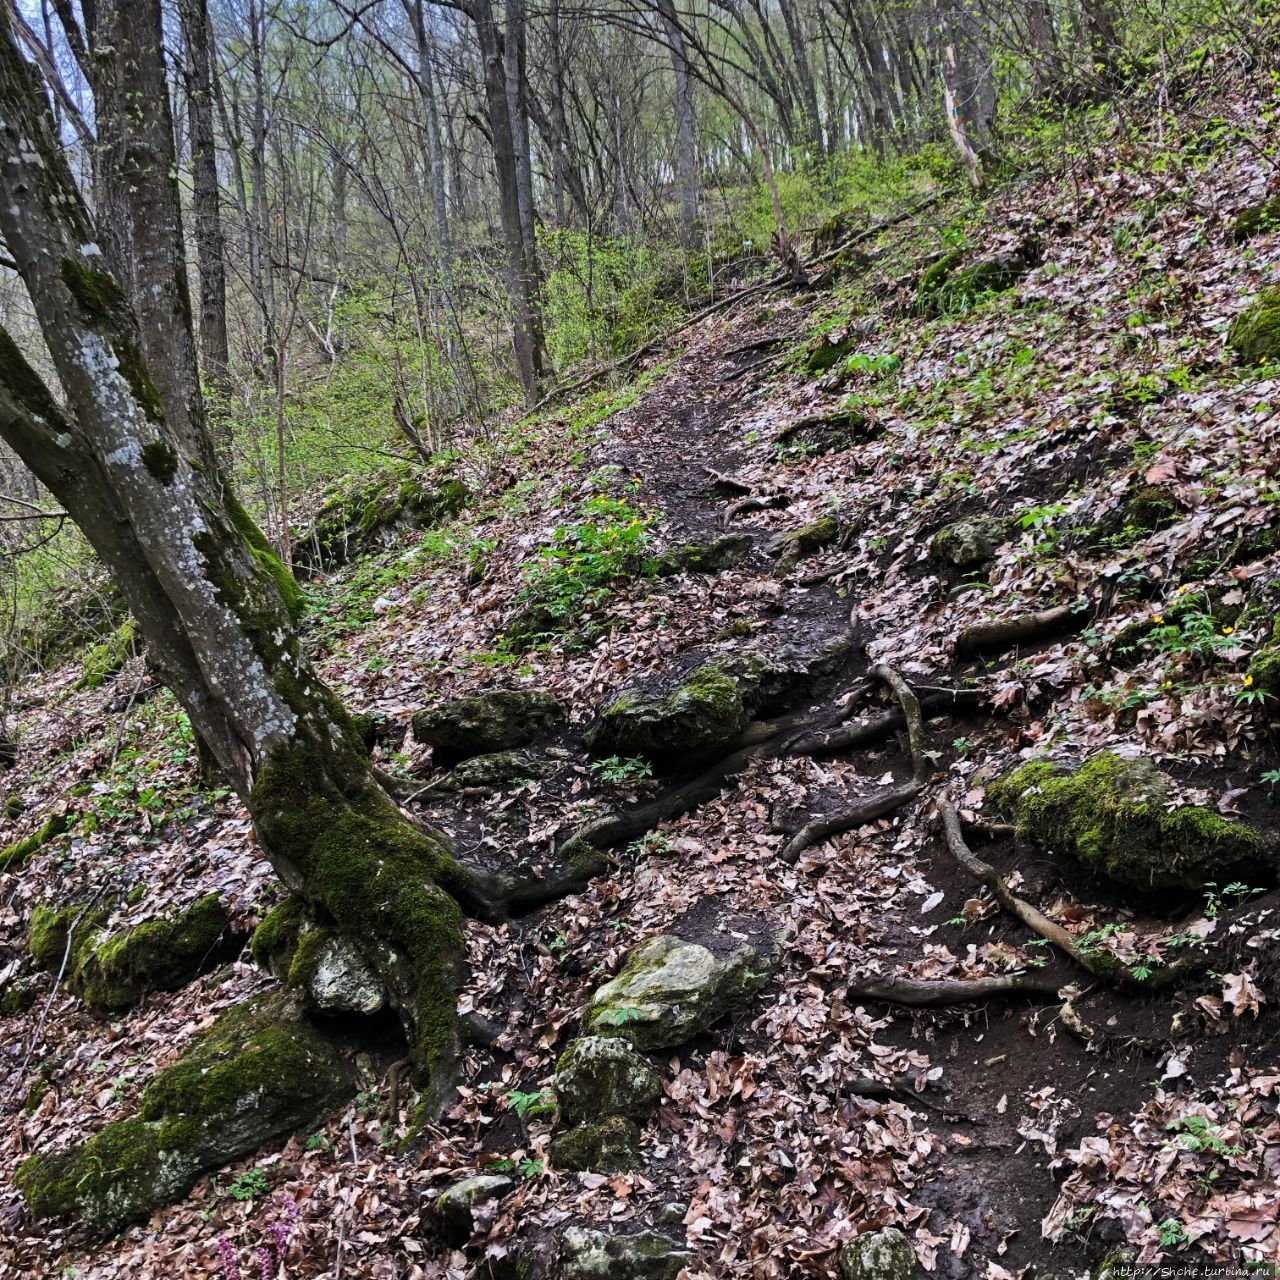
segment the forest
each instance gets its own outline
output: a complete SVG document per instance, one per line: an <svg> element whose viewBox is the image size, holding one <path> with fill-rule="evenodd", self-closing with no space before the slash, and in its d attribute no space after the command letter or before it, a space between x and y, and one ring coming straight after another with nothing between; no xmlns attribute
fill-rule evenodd
<svg viewBox="0 0 1280 1280"><path fill-rule="evenodd" d="M0 1280L1087 1280L1280 1274L1280 415L1280 8L1265 0L0 0Z"/></svg>

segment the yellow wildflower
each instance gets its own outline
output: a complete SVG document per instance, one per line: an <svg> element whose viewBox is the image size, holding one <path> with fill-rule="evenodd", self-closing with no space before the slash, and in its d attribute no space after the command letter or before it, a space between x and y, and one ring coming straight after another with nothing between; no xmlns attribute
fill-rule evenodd
<svg viewBox="0 0 1280 1280"><path fill-rule="evenodd" d="M1250 675L1246 675L1242 677L1242 682L1245 687L1251 686L1253 683L1253 677Z"/></svg>

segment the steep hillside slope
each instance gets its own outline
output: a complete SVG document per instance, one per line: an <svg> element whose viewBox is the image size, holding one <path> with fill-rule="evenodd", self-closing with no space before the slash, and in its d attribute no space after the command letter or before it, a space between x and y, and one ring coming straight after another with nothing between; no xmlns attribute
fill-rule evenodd
<svg viewBox="0 0 1280 1280"><path fill-rule="evenodd" d="M471 976L462 1005L474 1032L457 1105L402 1153L413 1105L392 1023L349 1013L321 1024L362 1074L352 1106L196 1185L188 1198L103 1245L69 1224L33 1221L11 1178L20 1161L133 1112L147 1079L221 1010L276 982L244 953L177 991L150 990L134 1008L93 1013L65 979L71 943L45 955L62 982L34 972L26 944L39 904L75 902L111 933L218 893L227 913L220 937L246 934L283 895L227 795L198 787L190 738L135 658L95 690L71 667L33 685L22 713L7 843L66 813L69 829L11 862L1 881L5 1109L0 1276L228 1276L281 1265L290 1277L620 1275L833 1276L855 1237L900 1229L924 1272L941 1278L1105 1275L1104 1260L1264 1262L1280 1259L1277 880L1280 681L1270 645L1280 599L1276 393L1280 332L1263 363L1252 342L1267 324L1231 325L1276 278L1280 222L1237 223L1272 192L1270 102L1234 99L1213 123L1125 138L1037 186L1013 186L985 208L937 205L844 246L815 290L763 289L692 323L634 385L512 425L458 462L471 505L427 532L399 526L385 548L313 576L310 630L328 679L374 722L375 752L412 811L452 832L472 863L534 882L520 917L468 924ZM440 708L497 689L554 696L522 734L509 700L483 723ZM489 1176L472 1208L435 1209L436 1194L475 1173ZM629 1065L620 1089L603 1089L613 1053Z"/></svg>

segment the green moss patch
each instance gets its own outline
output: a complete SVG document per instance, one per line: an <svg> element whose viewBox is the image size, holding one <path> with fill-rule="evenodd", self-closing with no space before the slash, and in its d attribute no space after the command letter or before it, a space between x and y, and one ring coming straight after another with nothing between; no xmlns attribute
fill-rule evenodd
<svg viewBox="0 0 1280 1280"><path fill-rule="evenodd" d="M1280 285L1264 291L1255 303L1235 318L1228 331L1228 346L1242 363L1250 366L1280 361Z"/></svg>
<svg viewBox="0 0 1280 1280"><path fill-rule="evenodd" d="M63 813L52 814L36 831L0 850L0 872L12 872L21 868L40 849L66 833L72 825L73 816Z"/></svg>
<svg viewBox="0 0 1280 1280"><path fill-rule="evenodd" d="M90 689L97 688L119 673L135 650L135 643L138 638L138 630L133 618L128 618L100 642L89 649L83 661L83 673L76 685L76 689Z"/></svg>
<svg viewBox="0 0 1280 1280"><path fill-rule="evenodd" d="M258 967L281 979L287 974L302 933L310 924L310 918L305 905L299 897L290 896L275 906L262 920L252 935L250 946L252 958Z"/></svg>
<svg viewBox="0 0 1280 1280"><path fill-rule="evenodd" d="M1149 761L1123 759L1110 752L1099 752L1073 770L1045 761L1029 762L988 788L988 798L996 808L1014 817L1019 833L1051 849L1074 856L1087 867L1138 890L1199 889L1212 880L1221 883L1247 868L1274 870L1276 848L1270 836L1201 806L1173 806L1170 781Z"/></svg>
<svg viewBox="0 0 1280 1280"><path fill-rule="evenodd" d="M1273 197L1241 210L1234 220L1231 230L1231 238L1234 243L1243 243L1255 237L1280 231L1280 197Z"/></svg>

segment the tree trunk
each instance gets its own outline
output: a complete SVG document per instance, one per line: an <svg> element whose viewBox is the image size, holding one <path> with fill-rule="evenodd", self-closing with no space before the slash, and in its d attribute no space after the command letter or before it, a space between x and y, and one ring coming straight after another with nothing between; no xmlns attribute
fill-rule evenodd
<svg viewBox="0 0 1280 1280"><path fill-rule="evenodd" d="M940 39L940 58L946 116L951 137L973 187L980 190L985 181L984 164L991 157L991 133L994 122L995 97L980 20L970 7L970 0L935 0Z"/></svg>
<svg viewBox="0 0 1280 1280"><path fill-rule="evenodd" d="M377 783L341 703L317 679L300 646L285 600L291 581L202 454L193 455L181 420L195 357L163 379L148 363L137 316L96 244L91 221L65 159L42 89L14 43L11 21L0 7L0 161L6 175L6 198L0 202L0 234L18 267L66 401L60 405L7 333L0 327L0 435L67 509L114 576L146 639L151 661L250 810L261 845L284 882L352 937L379 972L406 1027L430 1106L448 1095L457 1048L454 995L463 967L459 903L480 904L481 884L456 862L445 842L407 819ZM124 98L147 100L137 108L147 144L134 148L129 197L135 215L165 208L175 169L171 131L165 148L157 127L168 111L142 90L164 85L158 0L131 0L153 44L140 39L122 66ZM176 234L180 246L180 228L160 220L154 236Z"/></svg>
<svg viewBox="0 0 1280 1280"><path fill-rule="evenodd" d="M693 82L680 26L675 17L672 0L659 0L658 6L668 45L673 72L676 119L676 169L681 209L681 240L687 250L698 245L700 226L700 188L695 128Z"/></svg>
<svg viewBox="0 0 1280 1280"><path fill-rule="evenodd" d="M180 0L179 8L185 53L183 75L187 100L192 156L194 238L200 289L199 338L205 384L222 399L229 387L229 347L226 307L225 245L221 226L214 118L213 64L210 26L206 0ZM225 430L214 432L220 457L229 459L230 445L229 417L222 415Z"/></svg>
<svg viewBox="0 0 1280 1280"><path fill-rule="evenodd" d="M525 255L525 240L521 217L517 163L502 46L490 0L467 0L467 11L474 23L480 48L491 145L497 182L499 210L506 250L509 293L513 311L513 342L518 375L529 403L535 402L542 373L541 331L535 279Z"/></svg>
<svg viewBox="0 0 1280 1280"><path fill-rule="evenodd" d="M795 66L795 74L805 112L810 144L815 157L825 154L826 149L815 83L808 57L802 20L794 0L779 0L781 10Z"/></svg>

